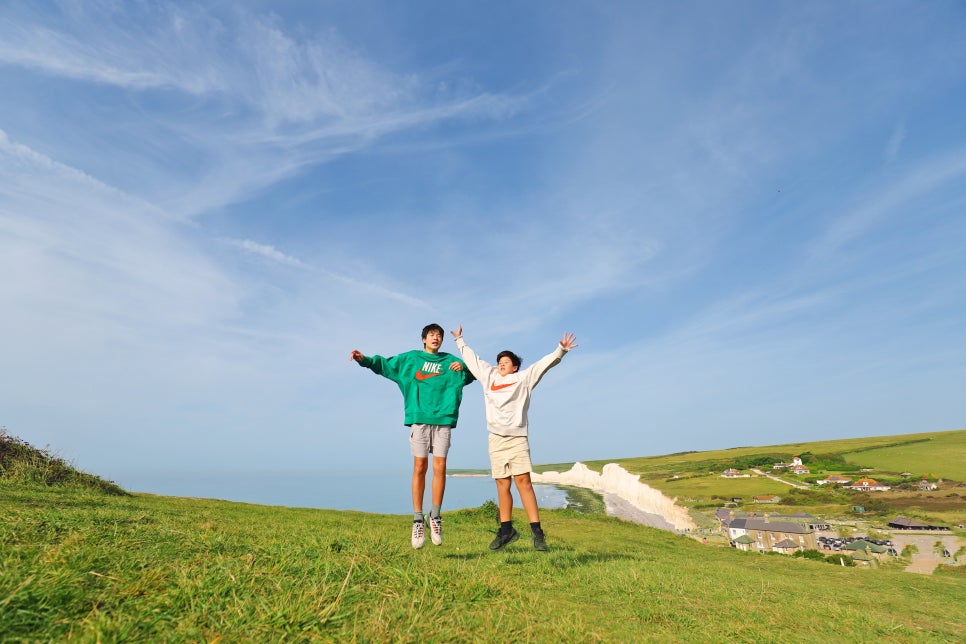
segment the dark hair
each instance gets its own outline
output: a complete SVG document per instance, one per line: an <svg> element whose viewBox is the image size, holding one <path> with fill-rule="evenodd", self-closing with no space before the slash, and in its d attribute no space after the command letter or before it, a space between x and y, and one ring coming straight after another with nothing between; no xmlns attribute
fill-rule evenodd
<svg viewBox="0 0 966 644"><path fill-rule="evenodd" d="M511 351L505 350L500 352L497 356L497 364L502 358L506 357L510 359L513 365L517 368L521 367L522 362L521 358Z"/></svg>
<svg viewBox="0 0 966 644"><path fill-rule="evenodd" d="M423 328L422 333L422 339L425 340L427 336L430 332L435 331L439 333L440 335L444 335L444 330L440 325L435 323L431 323Z"/></svg>

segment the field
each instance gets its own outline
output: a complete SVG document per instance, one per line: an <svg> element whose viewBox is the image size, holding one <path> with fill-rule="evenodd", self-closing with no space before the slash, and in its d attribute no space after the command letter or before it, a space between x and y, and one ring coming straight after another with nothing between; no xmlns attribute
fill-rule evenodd
<svg viewBox="0 0 966 644"><path fill-rule="evenodd" d="M600 515L600 499L588 491L574 490L575 504L591 514L565 510L542 511L550 552L534 552L522 511L514 515L523 537L499 553L488 551L497 524L494 505L444 514L445 544L413 550L409 543L410 516L260 506L221 501L131 494L0 431L0 642L69 641L431 641L633 641L760 642L795 637L851 641L942 642L966 640L966 566L945 566L929 576L902 572L910 560L889 560L877 568L849 567L781 555L742 552L725 546L708 506L720 506L722 498L779 492L792 504L761 506L778 513L804 509L820 517L843 509L839 491L794 489L766 478L723 479L716 472L735 463L812 453L831 463L843 452L863 465L914 468L938 462L929 473L952 478L964 432L873 438L618 460L651 484L688 500L709 543ZM848 498L869 503L892 503L908 512L964 518L963 498L947 489L934 493L911 492Z"/></svg>
<svg viewBox="0 0 966 644"><path fill-rule="evenodd" d="M868 447L859 451L847 452L843 454L847 459L867 464L879 471L908 472L918 475L929 474L934 478L939 477L966 483L966 431L935 433L908 436L911 441L917 438L927 439L920 442L912 442L902 445L874 448Z"/></svg>
<svg viewBox="0 0 966 644"><path fill-rule="evenodd" d="M738 447L722 450L691 452L659 456L615 459L586 462L589 466L598 468L609 462L617 462L630 471L654 477L659 476L670 476L676 473L702 471L709 465L730 463L741 457L768 455L787 460L793 455L806 453L819 454L841 454L853 459L857 466L877 468L894 472L930 473L947 478L966 482L966 430L951 431L794 443L770 446ZM540 469L567 469L571 464L544 465ZM909 450L910 462L908 468L903 456Z"/></svg>
<svg viewBox="0 0 966 644"><path fill-rule="evenodd" d="M859 569L781 556L744 553L611 518L586 516L563 510L543 513L551 552L538 554L530 546L524 516L515 517L524 537L497 554L486 549L495 527L493 506L445 514L445 544L413 551L408 540L408 517L274 507L144 495L112 496L99 491L0 480L0 639L4 641L398 641L402 642L503 641L773 641L786 632L800 638L898 642L961 641L966 637L966 620L960 607L966 606L966 579L956 571L916 576L895 568Z"/></svg>
<svg viewBox="0 0 966 644"><path fill-rule="evenodd" d="M854 519L853 507L860 506L869 511L860 516L882 525L899 514L955 527L966 522L966 430L873 437L684 453L661 456L628 458L586 462L599 472L606 463L616 462L629 471L640 475L641 481L690 507L699 525L710 526L715 522L703 516L734 498L741 498L739 509L747 511L789 513L800 511L827 518ZM812 480L831 473L847 473L852 480L863 476L880 477L900 485L888 492L863 493L832 489L812 484L809 490L796 490L790 485L752 474L749 464L759 458L768 464L758 468L772 474L771 464L778 461L789 462L794 454L842 468L833 472L818 467L812 471ZM923 475L944 481L938 490L926 493L911 488ZM774 493L783 499L780 505L753 504L751 497ZM720 473L731 466L751 475L747 478L723 478ZM799 485L806 484L808 479L785 472L778 475L782 480ZM570 469L571 463L539 466L538 471ZM912 475L902 479L903 472Z"/></svg>

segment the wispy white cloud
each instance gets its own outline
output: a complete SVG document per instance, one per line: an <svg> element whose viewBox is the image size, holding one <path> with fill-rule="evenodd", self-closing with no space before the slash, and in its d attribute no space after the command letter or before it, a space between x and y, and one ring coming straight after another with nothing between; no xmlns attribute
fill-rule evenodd
<svg viewBox="0 0 966 644"><path fill-rule="evenodd" d="M110 316L117 321L135 318L140 323L151 317L185 321L196 320L232 305L237 293L218 270L190 240L186 227L155 207L104 184L82 172L63 165L1 135L0 140L0 168L5 179L0 183L0 225L5 230L3 254L9 261L29 261L32 268L26 272L9 265L10 274L18 274L18 280L5 280L0 289L12 297L13 290L20 294L11 303L28 297L47 302L48 308ZM27 312L37 308L24 305L16 310Z"/></svg>
<svg viewBox="0 0 966 644"><path fill-rule="evenodd" d="M249 464L268 457L247 448L267 426L276 432L280 463L294 444L306 464L332 445L327 427L357 427L362 406L369 426L398 426L398 402L387 383L360 373L346 358L351 348L387 354L419 346L418 329L427 322L465 323L483 349L509 342L530 358L547 349L574 320L583 345L542 387L539 421L554 442L539 458L603 457L703 446L706 441L772 435L790 415L798 438L815 426L841 428L910 385L927 402L941 402L909 373L956 371L941 349L955 338L965 272L957 255L964 166L960 140L935 134L935 159L916 162L922 123L896 97L919 95L901 71L931 59L917 47L883 57L863 53L891 51L892 32L855 44L831 8L788 8L763 16L717 7L670 13L627 2L619 14L582 4L560 9L567 19L531 40L502 43L497 29L466 46L478 25L436 24L415 5L387 44L364 40L375 33L310 4L273 4L271 15L225 4L21 2L0 7L0 76L17 87L0 98L0 204L0 274L4 315L0 316L3 406L61 428L59 419L82 415L102 446L124 444L123 454L178 455L177 439L204 438L205 458ZM348 453L372 445L375 433L361 427L336 443ZM774 198L772 180L798 184L795 197ZM545 18L529 4L528 38L539 32ZM372 456L398 462L396 446ZM891 25L895 16L878 8L879 25ZM71 96L69 111L48 92ZM464 421L482 435L482 416ZM878 344L888 337L900 346L887 352ZM574 390L593 405L573 405ZM852 152L855 141L879 143ZM949 39L954 61L963 47ZM840 169L845 148L853 167Z"/></svg>
<svg viewBox="0 0 966 644"><path fill-rule="evenodd" d="M966 150L960 148L921 163L905 172L895 180L848 211L833 218L824 233L811 248L810 253L814 262L824 262L846 247L873 231L878 230L891 220L907 218L914 215L913 206L915 200L927 197L929 193L951 184L961 184L966 173Z"/></svg>
<svg viewBox="0 0 966 644"><path fill-rule="evenodd" d="M144 184L158 186L152 196L167 210L189 218L249 198L267 187L338 158L373 147L390 135L459 120L501 120L522 110L532 98L467 89L441 91L438 77L410 73L400 74L354 50L333 28L296 36L274 16L253 14L240 7L224 12L164 3L152 7L104 4L74 4L62 14L23 9L17 20L0 18L0 63L76 80L113 86L138 96L139 109L153 114L151 127L170 150L164 160L175 157L191 171L178 173L170 164L149 169L166 175ZM172 114L157 110L147 89L171 92L164 99L182 107ZM90 135L113 138L126 155L130 143L109 131Z"/></svg>
<svg viewBox="0 0 966 644"><path fill-rule="evenodd" d="M286 254L280 251L273 246L265 244L261 244L247 239L225 239L227 243L242 249L254 255L285 265L300 268L307 268L306 264L297 258Z"/></svg>

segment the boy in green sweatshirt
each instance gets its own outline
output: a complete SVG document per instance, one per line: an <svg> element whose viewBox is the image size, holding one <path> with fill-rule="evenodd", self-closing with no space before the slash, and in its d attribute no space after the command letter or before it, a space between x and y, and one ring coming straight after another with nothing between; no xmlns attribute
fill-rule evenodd
<svg viewBox="0 0 966 644"><path fill-rule="evenodd" d="M424 532L423 497L425 492L429 452L433 453L432 507L429 519L430 536L434 545L442 544L442 535L440 511L445 489L446 461L451 439L451 431L457 423L463 388L475 379L459 358L439 350L443 340L443 328L437 324L428 324L422 331L423 350L414 350L386 358L378 355L366 356L356 349L351 352L350 359L397 384L404 398L405 419L404 424L410 428L410 446L414 461L412 479L412 496L414 515L411 537L412 548L421 548L425 542Z"/></svg>

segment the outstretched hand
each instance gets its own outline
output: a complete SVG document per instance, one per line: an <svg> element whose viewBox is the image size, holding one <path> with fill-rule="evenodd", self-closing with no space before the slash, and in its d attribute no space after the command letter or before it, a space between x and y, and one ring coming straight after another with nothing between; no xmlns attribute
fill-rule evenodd
<svg viewBox="0 0 966 644"><path fill-rule="evenodd" d="M576 337L574 333L564 332L563 338L560 342L560 346L566 350L570 350L579 346L579 345L575 343Z"/></svg>
<svg viewBox="0 0 966 644"><path fill-rule="evenodd" d="M350 354L349 359L354 361L361 362L364 357L364 354L357 350L353 350Z"/></svg>
<svg viewBox="0 0 966 644"><path fill-rule="evenodd" d="M453 331L452 330L450 331L454 338L455 339L459 339L462 335L462 325L460 324L457 330Z"/></svg>

